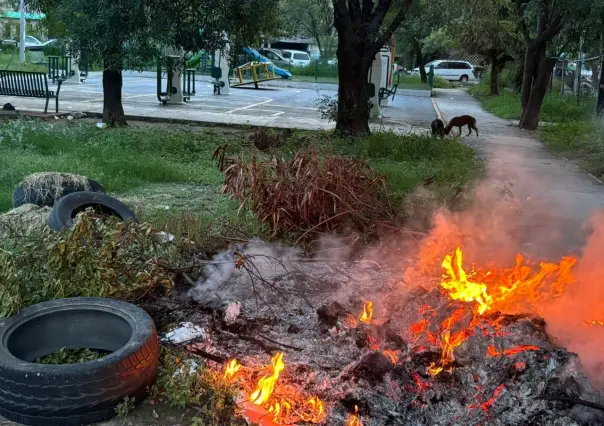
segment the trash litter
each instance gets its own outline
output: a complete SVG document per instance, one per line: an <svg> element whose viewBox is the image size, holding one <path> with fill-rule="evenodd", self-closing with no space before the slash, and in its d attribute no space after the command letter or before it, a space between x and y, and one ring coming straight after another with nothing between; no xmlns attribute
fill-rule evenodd
<svg viewBox="0 0 604 426"><path fill-rule="evenodd" d="M96 123L96 127L100 129L104 129L107 126L106 123L98 122L100 123Z"/></svg>
<svg viewBox="0 0 604 426"><path fill-rule="evenodd" d="M177 344L200 338L205 341L207 335L206 330L189 322L180 323L180 327L173 330L167 333L162 337L161 341L169 341L170 343Z"/></svg>

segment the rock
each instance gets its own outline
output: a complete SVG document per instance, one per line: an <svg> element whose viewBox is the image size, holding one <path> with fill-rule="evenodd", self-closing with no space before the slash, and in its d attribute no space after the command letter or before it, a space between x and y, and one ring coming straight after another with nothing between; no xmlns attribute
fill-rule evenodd
<svg viewBox="0 0 604 426"><path fill-rule="evenodd" d="M329 326L333 326L337 325L339 319L343 317L347 314L347 310L338 302L331 302L322 306L317 309L317 314L320 320Z"/></svg>

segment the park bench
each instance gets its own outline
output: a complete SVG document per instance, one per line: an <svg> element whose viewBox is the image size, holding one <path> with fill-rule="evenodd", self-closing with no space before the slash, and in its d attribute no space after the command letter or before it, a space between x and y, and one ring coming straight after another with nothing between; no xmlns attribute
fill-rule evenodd
<svg viewBox="0 0 604 426"><path fill-rule="evenodd" d="M49 99L56 99L56 111L58 114L58 99L62 81L59 79L56 92L49 89L46 73L42 72L12 71L14 70L0 70L0 96L32 97L39 98L46 98L46 103L44 112L47 113L48 109Z"/></svg>

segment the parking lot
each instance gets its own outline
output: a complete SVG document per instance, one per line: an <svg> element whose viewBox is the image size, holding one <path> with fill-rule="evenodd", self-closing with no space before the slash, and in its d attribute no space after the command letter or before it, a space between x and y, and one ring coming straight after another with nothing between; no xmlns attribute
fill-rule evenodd
<svg viewBox="0 0 604 426"><path fill-rule="evenodd" d="M260 89L256 90L253 85L242 88L231 88L231 94L214 95L209 76L198 76L196 80L196 94L189 102L179 105L161 105L157 98L157 80L154 73L125 72L123 79L123 103L126 114L132 116L161 118L230 124L241 124L309 129L329 129L335 125L321 118L316 105L317 101L323 96L336 96L338 86L331 84L277 80L260 84ZM430 97L402 94L400 90L391 106L382 108L382 118L375 120L373 124L404 129L419 128L428 128L435 114ZM61 111L77 111L101 113L103 108L102 73L91 73L83 84L64 84L61 89L59 107ZM41 110L45 102L40 99L3 97L2 102L11 102L19 109ZM165 78L162 82L162 88L166 85Z"/></svg>

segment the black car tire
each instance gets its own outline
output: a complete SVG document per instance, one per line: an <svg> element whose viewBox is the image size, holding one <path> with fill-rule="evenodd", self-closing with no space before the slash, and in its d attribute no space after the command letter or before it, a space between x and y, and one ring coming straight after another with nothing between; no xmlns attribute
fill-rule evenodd
<svg viewBox="0 0 604 426"><path fill-rule="evenodd" d="M464 84L468 82L469 78L467 75L462 75L460 78L460 82Z"/></svg>
<svg viewBox="0 0 604 426"><path fill-rule="evenodd" d="M78 213L90 208L102 214L110 216L117 216L123 221L135 221L137 216L125 205L120 201L103 193L87 192L75 192L61 198L54 206L49 216L48 223L51 229L57 231L71 227L73 221Z"/></svg>
<svg viewBox="0 0 604 426"><path fill-rule="evenodd" d="M19 423L36 426L76 426L104 421L117 415L115 409L126 397L134 398L135 403L141 402L156 379L159 353L157 334L153 321L147 313L132 304L112 299L79 297L45 302L22 309L17 315L0 321L0 416ZM37 364L32 361L62 348L89 348L112 352L104 357L83 363L58 365Z"/></svg>
<svg viewBox="0 0 604 426"><path fill-rule="evenodd" d="M13 193L12 200L12 206L15 208L25 204L34 204L40 206L47 206L51 207L62 197L75 192L86 191L104 193L104 188L101 184L94 180L88 179L87 184L80 184L73 182L66 182L58 192L56 193L61 194L59 198L55 198L54 191L50 191L28 187L27 192L22 184L21 184L16 187Z"/></svg>

